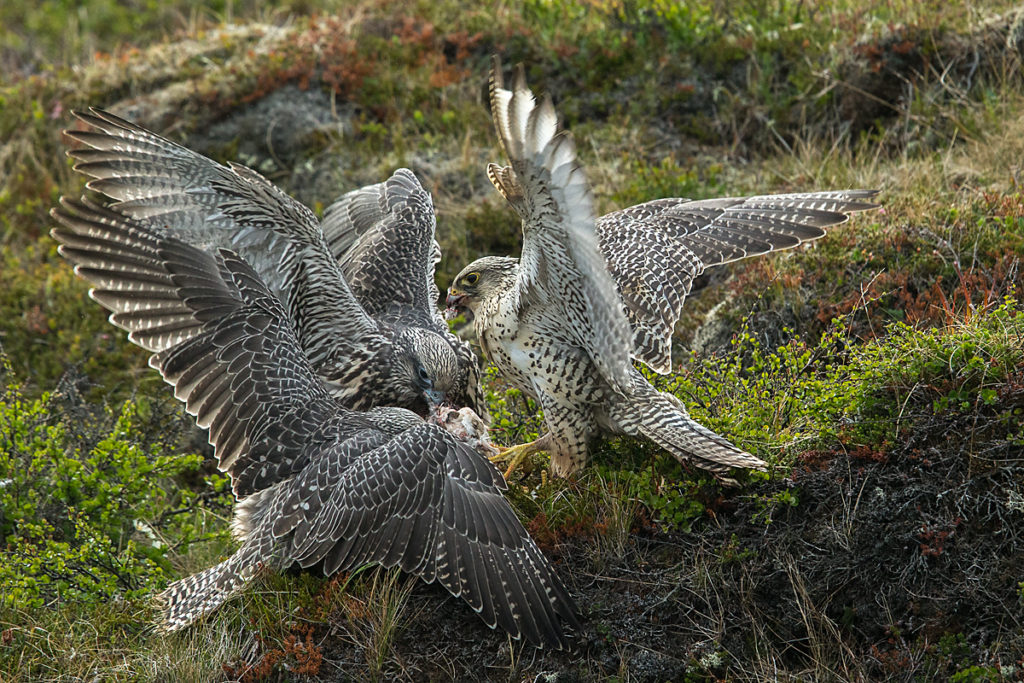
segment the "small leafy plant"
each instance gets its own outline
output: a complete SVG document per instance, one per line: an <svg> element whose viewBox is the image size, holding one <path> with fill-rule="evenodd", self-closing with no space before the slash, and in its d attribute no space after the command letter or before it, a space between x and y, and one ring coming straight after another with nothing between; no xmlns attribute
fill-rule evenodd
<svg viewBox="0 0 1024 683"><path fill-rule="evenodd" d="M177 512L189 510L198 498L164 484L172 478L197 470L201 456L171 454L164 433L154 431L154 425L162 421L148 400L127 401L116 409L97 410L69 404L71 392L47 392L38 398L26 398L20 386L8 376L0 397L0 533L6 545L0 550L0 609L35 609L68 601L89 604L119 596L126 599L144 596L162 587L168 566L167 553L170 545L195 540L200 534L177 523Z"/></svg>

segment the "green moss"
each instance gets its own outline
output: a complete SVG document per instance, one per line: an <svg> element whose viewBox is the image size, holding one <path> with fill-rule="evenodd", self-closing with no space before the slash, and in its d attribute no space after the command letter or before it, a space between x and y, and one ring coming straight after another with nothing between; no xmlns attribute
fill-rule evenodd
<svg viewBox="0 0 1024 683"><path fill-rule="evenodd" d="M670 197L683 197L695 199L721 196L726 191L720 178L722 167L718 163L696 168L689 166L685 168L672 156L663 157L657 164L648 164L628 153L624 153L624 165L626 169L626 182L614 195L614 201L619 206L626 207L655 198Z"/></svg>

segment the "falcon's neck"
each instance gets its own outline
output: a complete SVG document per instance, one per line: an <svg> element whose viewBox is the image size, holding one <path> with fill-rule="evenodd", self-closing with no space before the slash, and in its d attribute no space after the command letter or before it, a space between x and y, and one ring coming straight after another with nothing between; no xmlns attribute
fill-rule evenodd
<svg viewBox="0 0 1024 683"><path fill-rule="evenodd" d="M499 357L505 355L499 350L504 348L517 337L523 300L520 291L520 281L516 278L509 278L509 285L496 296L481 302L474 314L474 328L483 351L491 361L501 365Z"/></svg>
<svg viewBox="0 0 1024 683"><path fill-rule="evenodd" d="M510 330L514 330L521 312L522 297L520 289L521 285L517 269L508 274L502 287L498 288L497 294L480 301L473 312L474 320L474 329L481 338L488 332L497 332L499 336Z"/></svg>

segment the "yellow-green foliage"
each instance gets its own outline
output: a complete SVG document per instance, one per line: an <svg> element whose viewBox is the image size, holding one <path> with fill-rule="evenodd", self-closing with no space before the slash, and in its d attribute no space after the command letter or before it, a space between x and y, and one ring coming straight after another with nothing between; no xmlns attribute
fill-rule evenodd
<svg viewBox="0 0 1024 683"><path fill-rule="evenodd" d="M32 400L9 377L0 401L0 534L6 546L0 552L0 609L27 609L68 601L90 603L121 595L128 597L147 594L162 585L168 541L157 535L166 531L162 513L183 504L183 495L160 485L169 478L197 468L199 456L172 454L167 443L145 434L150 407L148 401L125 402L117 411L69 410L68 397L48 392Z"/></svg>
<svg viewBox="0 0 1024 683"><path fill-rule="evenodd" d="M774 349L764 347L745 325L733 339L730 352L703 358L694 354L679 374L666 377L646 373L655 385L680 397L697 420L770 463L776 476L786 476L801 457L843 449L865 458L881 460L925 421L973 416L976 427L972 443L963 446L969 459L979 452L998 453L1024 444L1024 308L1010 296L997 305L947 326L919 329L901 322L890 323L882 336L862 344L851 337L844 319L837 319L817 343L796 338ZM602 478L614 483L621 496L642 502L660 525L686 529L705 512L703 489L711 479L697 470L684 468L654 446L633 440L624 440L596 449L595 468ZM785 489L769 496L768 506L798 504L796 494ZM759 480L766 475L750 472L748 476Z"/></svg>
<svg viewBox="0 0 1024 683"><path fill-rule="evenodd" d="M884 452L898 438L904 425L900 420L926 412L931 415L989 409L1003 412L1008 432L990 436L995 439L1013 438L1020 429L1022 408L1006 400L1024 378L1024 314L1018 301L1008 296L988 311L975 313L947 326L919 329L902 322L889 323L885 333L866 343L857 343L849 335L843 319L837 319L817 344L795 339L775 349L765 349L746 328L733 339L731 353L709 358L693 358L680 374L662 381L661 388L673 391L688 404L695 417L768 461L788 465L799 452L836 445Z"/></svg>
<svg viewBox="0 0 1024 683"><path fill-rule="evenodd" d="M503 381L496 367L490 364L485 371L483 381L488 405L491 412L491 423L490 428L491 438L500 445L510 445L527 442L537 438L544 430L543 422L537 403L517 389L511 388Z"/></svg>
<svg viewBox="0 0 1024 683"><path fill-rule="evenodd" d="M722 195L726 191L719 177L722 169L721 164L711 164L704 168L694 168L691 164L684 167L672 156L665 156L656 164L647 164L638 159L628 157L623 161L627 167L627 182L615 191L614 200L617 206L626 207L655 198L676 196L697 199Z"/></svg>
<svg viewBox="0 0 1024 683"><path fill-rule="evenodd" d="M680 372L666 377L644 371L657 388L678 395L696 419L777 468L776 473L785 476L801 454L841 448L880 460L922 419L963 414L985 414L989 427L977 434L976 450L1024 443L1024 409L1020 397L1024 383L1024 310L1016 299L1007 296L1000 302L940 327L918 327L892 320L877 338L866 341L853 338L846 317L837 318L817 342L799 338L789 329L790 342L766 349L745 323L733 338L729 352L704 358L693 353ZM594 465L601 479L612 484L621 497L642 501L655 521L669 527L686 528L704 513L701 490L711 479L697 470L684 468L671 457L647 442L626 439L595 446ZM493 435L501 443L525 442L544 429L532 403L517 391L504 389L491 370L488 382ZM518 505L527 517L544 514L546 526L577 525L580 517L560 507L552 489L542 489L538 496L549 501L546 508ZM781 502L792 505L798 501L789 494Z"/></svg>

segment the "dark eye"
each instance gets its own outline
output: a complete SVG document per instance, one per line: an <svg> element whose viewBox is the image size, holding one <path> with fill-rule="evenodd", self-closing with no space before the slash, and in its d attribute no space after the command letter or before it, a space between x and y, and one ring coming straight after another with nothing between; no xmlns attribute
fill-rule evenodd
<svg viewBox="0 0 1024 683"><path fill-rule="evenodd" d="M430 383L431 379L427 371L423 366L419 366L418 371L418 375L420 380L426 383Z"/></svg>
<svg viewBox="0 0 1024 683"><path fill-rule="evenodd" d="M479 272L471 272L462 280L469 285L475 285L478 281L480 277Z"/></svg>

